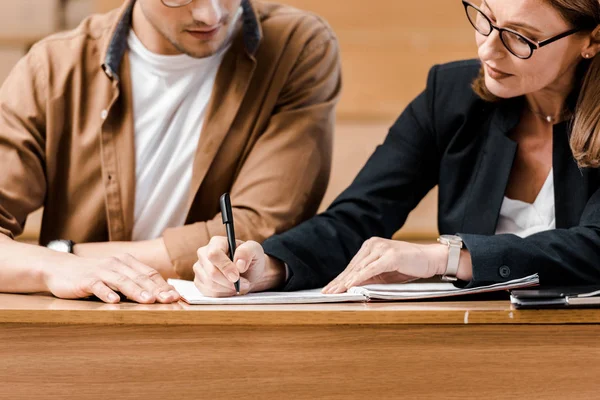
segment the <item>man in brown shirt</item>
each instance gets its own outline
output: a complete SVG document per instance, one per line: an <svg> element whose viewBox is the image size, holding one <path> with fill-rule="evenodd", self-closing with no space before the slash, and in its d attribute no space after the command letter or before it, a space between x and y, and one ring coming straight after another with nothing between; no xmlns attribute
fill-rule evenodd
<svg viewBox="0 0 600 400"><path fill-rule="evenodd" d="M316 212L329 179L334 111L342 85L337 40L329 27L318 17L289 7L246 0L130 0L120 9L104 15L89 17L77 30L52 36L37 44L15 68L0 91L0 292L26 292L49 291L59 297L74 298L94 294L108 302L119 302L115 290L138 302L173 302L177 297L163 279L171 277L192 278L197 249L225 231L219 216L219 196L231 192L238 239L259 241L300 223ZM196 96L190 104L204 104L202 118L193 119L195 108L182 112L180 105L169 101L174 85L153 94L154 80L144 81L138 68L144 69L144 55L168 67L170 56L218 61L213 79L204 71L202 88L210 87L205 104L197 90L179 90L181 104ZM156 166L139 147L141 140L152 149L161 149L156 137L169 145L169 130L193 132L195 127L202 133L177 151L163 150ZM43 205L44 211L40 243L65 252L18 243L11 239L21 233L27 216ZM140 118L151 116L138 94L173 107L172 119L146 124ZM135 195L146 171L153 171L153 177L144 181L144 191L174 187L161 195L172 203L153 215L136 211L161 207L164 202ZM133 241L136 229L149 236L150 217L166 229L158 236ZM139 60L132 62L132 40L139 41ZM181 175L169 177L169 171L182 171ZM171 159L181 163L173 170Z"/></svg>

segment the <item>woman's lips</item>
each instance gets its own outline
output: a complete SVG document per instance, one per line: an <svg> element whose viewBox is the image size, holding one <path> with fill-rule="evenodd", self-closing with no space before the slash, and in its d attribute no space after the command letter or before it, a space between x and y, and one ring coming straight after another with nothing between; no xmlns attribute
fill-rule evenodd
<svg viewBox="0 0 600 400"><path fill-rule="evenodd" d="M485 66L486 70L488 74L492 79L499 80L507 78L513 76L513 75L494 68L490 66L486 63Z"/></svg>

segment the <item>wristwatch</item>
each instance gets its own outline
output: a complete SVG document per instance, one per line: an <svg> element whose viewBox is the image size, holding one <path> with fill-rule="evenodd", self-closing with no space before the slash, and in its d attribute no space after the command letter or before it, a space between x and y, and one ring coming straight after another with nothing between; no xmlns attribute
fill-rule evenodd
<svg viewBox="0 0 600 400"><path fill-rule="evenodd" d="M442 244L448 246L448 260L446 270L443 276L442 275L442 280L448 282L454 282L458 280L456 275L458 271L459 265L460 253L463 246L463 242L462 238L456 235L442 235L436 240Z"/></svg>
<svg viewBox="0 0 600 400"><path fill-rule="evenodd" d="M46 247L52 250L60 252L73 254L73 249L75 244L73 241L69 240L53 240L48 243Z"/></svg>

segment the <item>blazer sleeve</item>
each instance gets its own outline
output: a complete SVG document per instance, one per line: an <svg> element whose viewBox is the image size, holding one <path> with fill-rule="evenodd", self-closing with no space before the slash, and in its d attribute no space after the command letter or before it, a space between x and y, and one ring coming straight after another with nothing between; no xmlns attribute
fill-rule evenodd
<svg viewBox="0 0 600 400"><path fill-rule="evenodd" d="M374 236L389 238L403 225L409 213L437 183L439 167L439 154L432 122L433 102L432 95L435 91L435 67L429 75L428 88L411 103L391 128L383 144L378 147L349 188L335 200L327 211L287 232L269 239L263 245L266 253L285 262L289 266L290 277L284 289L288 291L322 287L341 272L360 248L364 241Z"/></svg>
<svg viewBox="0 0 600 400"><path fill-rule="evenodd" d="M484 284L502 282L538 273L541 285L565 285L598 284L600 280L600 189L597 190L588 202L578 225L568 229L556 229L542 232L523 238L509 234L490 236L466 234L460 234L472 258L473 270L473 278L468 286L478 286Z"/></svg>

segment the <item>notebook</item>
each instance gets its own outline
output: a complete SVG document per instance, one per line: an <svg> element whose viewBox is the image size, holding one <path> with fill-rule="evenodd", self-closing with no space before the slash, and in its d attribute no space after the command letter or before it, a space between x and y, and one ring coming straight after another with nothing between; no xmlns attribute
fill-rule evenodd
<svg viewBox="0 0 600 400"><path fill-rule="evenodd" d="M596 307L600 306L600 286L594 286L558 287L533 290L513 290L510 297L511 303L517 308L552 308L575 307Z"/></svg>
<svg viewBox="0 0 600 400"><path fill-rule="evenodd" d="M347 293L337 294L322 294L320 289L306 290L291 292L271 292L253 293L246 295L227 298L214 298L203 296L193 282L173 279L167 280L178 292L184 301L192 305L233 305L256 304L299 304L353 302L366 302L375 300L388 301L416 300L457 296L515 289L539 285L539 278L537 274L527 277L490 285L464 289L458 288L450 283L415 283L399 284L369 285L350 288Z"/></svg>

